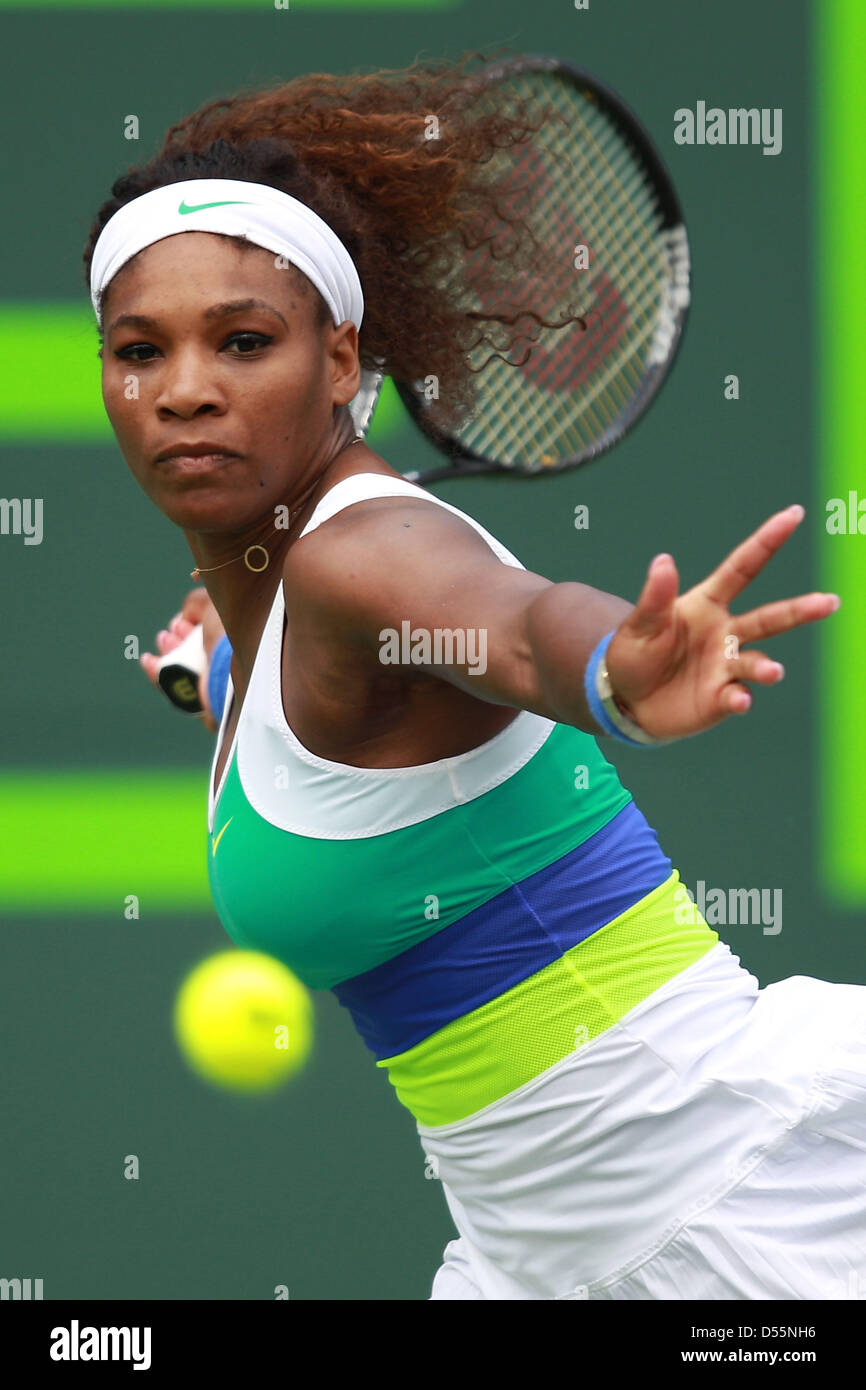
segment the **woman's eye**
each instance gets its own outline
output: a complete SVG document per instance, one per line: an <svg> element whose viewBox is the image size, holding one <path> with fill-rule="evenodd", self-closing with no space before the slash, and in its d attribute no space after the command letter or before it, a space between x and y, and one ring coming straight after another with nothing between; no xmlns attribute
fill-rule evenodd
<svg viewBox="0 0 866 1390"><path fill-rule="evenodd" d="M272 336L250 332L238 332L230 337L222 347L227 347L236 342L245 341L252 344L252 351L272 341ZM145 343L137 343L115 351L115 356L119 358L128 358L135 361L146 361L151 359L131 356L143 350L153 351L153 345ZM249 350L232 355L251 355Z"/></svg>
<svg viewBox="0 0 866 1390"><path fill-rule="evenodd" d="M253 346L254 348L272 341L271 336L250 332L244 332L233 335L229 342L240 340L253 340ZM243 353L240 355L248 355Z"/></svg>
<svg viewBox="0 0 866 1390"><path fill-rule="evenodd" d="M137 361L141 359L130 356L143 348L147 348L151 345L145 344L133 344L121 349L115 350L114 355L119 358L131 358L131 360Z"/></svg>

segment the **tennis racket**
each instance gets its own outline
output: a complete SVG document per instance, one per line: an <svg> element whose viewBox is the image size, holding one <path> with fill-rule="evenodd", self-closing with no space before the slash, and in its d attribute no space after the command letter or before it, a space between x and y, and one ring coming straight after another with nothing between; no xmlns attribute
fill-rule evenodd
<svg viewBox="0 0 866 1390"><path fill-rule="evenodd" d="M563 59L541 55L524 55L488 64L473 76L466 95L476 104L526 114L539 129L520 144L501 151L491 162L491 172L499 175L503 207L516 206L537 245L529 283L514 287L521 299L550 323L573 319L563 327L535 327L517 361L477 348L469 358L477 373L476 408L459 426L450 426L428 381L393 382L413 422L446 459L435 467L406 473L407 480L424 486L447 478L508 473L530 477L573 469L599 457L636 424L652 402L676 358L690 303L690 254L683 214L671 179L639 118L604 84ZM160 683L173 702L193 713L201 708L195 687L206 663L200 633L193 633L160 663ZM485 274L485 244L467 252L455 271L469 290L476 316L513 312L517 302L493 302ZM350 407L359 433L366 434L384 381L382 372L363 372L361 390Z"/></svg>

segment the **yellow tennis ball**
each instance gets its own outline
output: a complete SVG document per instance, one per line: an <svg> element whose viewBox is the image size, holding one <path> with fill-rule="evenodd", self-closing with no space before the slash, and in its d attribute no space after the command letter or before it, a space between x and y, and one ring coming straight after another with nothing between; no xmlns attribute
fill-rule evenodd
<svg viewBox="0 0 866 1390"><path fill-rule="evenodd" d="M188 974L177 995L174 1011L175 1034L180 1050L195 1072L208 1081L237 1091L262 1092L282 1084L302 1067L310 1051L313 1033L313 1004L308 990L285 965L263 952L227 950L205 959Z"/></svg>

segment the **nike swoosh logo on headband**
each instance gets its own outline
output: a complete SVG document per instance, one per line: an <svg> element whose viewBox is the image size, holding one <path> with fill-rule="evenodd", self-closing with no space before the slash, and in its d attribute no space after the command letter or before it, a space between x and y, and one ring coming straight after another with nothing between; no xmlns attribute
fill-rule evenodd
<svg viewBox="0 0 866 1390"><path fill-rule="evenodd" d="M227 205L231 203L248 204L249 200L228 200L206 203L200 205L188 206L184 199L179 206L178 211L181 215L193 213L205 209L213 207Z"/></svg>

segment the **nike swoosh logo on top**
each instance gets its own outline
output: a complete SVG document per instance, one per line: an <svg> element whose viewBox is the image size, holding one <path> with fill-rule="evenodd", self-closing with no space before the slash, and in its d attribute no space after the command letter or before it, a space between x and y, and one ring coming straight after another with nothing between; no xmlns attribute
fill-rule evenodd
<svg viewBox="0 0 866 1390"><path fill-rule="evenodd" d="M234 204L245 204L249 205L249 200L226 200L190 206L183 200L179 206L178 211L181 215L193 213L202 210L213 207Z"/></svg>
<svg viewBox="0 0 866 1390"><path fill-rule="evenodd" d="M233 816L225 823L213 843L212 850L212 855L215 855L219 842L232 820Z"/></svg>

